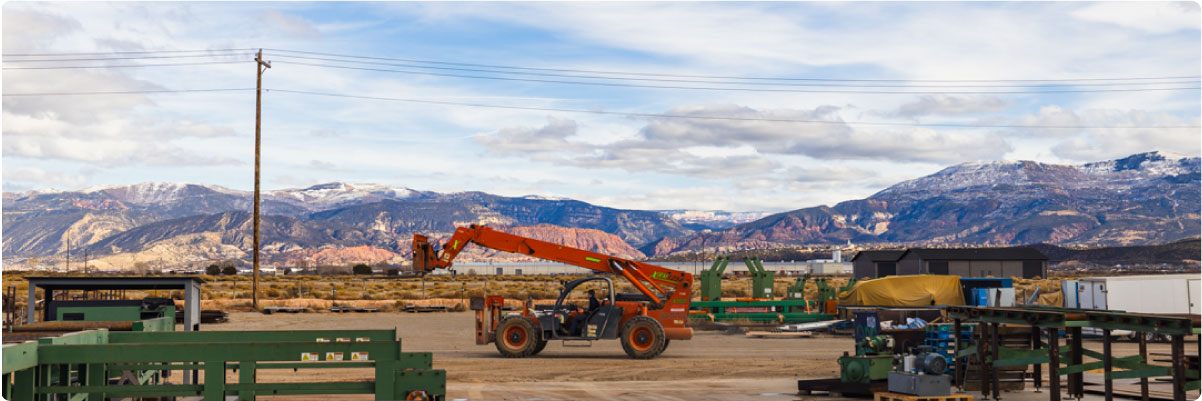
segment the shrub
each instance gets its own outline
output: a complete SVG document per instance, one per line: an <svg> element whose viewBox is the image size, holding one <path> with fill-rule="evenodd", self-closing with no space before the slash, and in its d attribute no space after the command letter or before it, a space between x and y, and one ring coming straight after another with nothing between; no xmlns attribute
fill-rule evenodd
<svg viewBox="0 0 1202 401"><path fill-rule="evenodd" d="M353 266L352 271L354 275L371 275L373 272L371 267L365 264L358 264Z"/></svg>

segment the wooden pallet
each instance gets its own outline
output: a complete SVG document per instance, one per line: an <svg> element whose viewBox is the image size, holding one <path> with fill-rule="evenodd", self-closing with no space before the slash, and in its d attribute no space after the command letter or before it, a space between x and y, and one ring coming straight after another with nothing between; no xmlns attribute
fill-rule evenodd
<svg viewBox="0 0 1202 401"><path fill-rule="evenodd" d="M973 396L966 394L954 394L946 396L922 396L884 392L879 392L874 395L874 401L973 401Z"/></svg>
<svg viewBox="0 0 1202 401"><path fill-rule="evenodd" d="M874 393L887 391L887 382L883 380L874 381L869 383L847 383L841 382L839 378L833 378L831 379L816 379L798 380L798 386L799 394L804 395L811 395L817 393L825 393L829 396L834 397L856 397L871 398Z"/></svg>

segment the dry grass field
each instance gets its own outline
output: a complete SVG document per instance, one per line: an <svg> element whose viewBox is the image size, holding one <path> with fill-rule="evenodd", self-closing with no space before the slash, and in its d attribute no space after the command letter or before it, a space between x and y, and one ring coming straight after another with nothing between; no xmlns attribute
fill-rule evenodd
<svg viewBox="0 0 1202 401"><path fill-rule="evenodd" d="M372 307L387 311L397 310L407 305L437 305L451 307L466 307L467 301L471 296L500 295L516 305L528 298L545 302L556 299L564 282L586 276L507 276L431 275L424 278L393 278L381 276L334 276L290 275L286 276L262 276L259 285L260 307L275 306L296 306L309 308L314 311L322 311L334 305ZM200 276L206 281L202 289L202 309L222 309L228 312L252 310L251 293L251 278L246 276L206 276ZM45 275L40 273L6 272L3 276L3 288L14 287L18 296L14 303L19 307L24 306L28 283L23 277ZM750 279L730 277L723 282L723 295L730 298L749 297L751 293ZM126 294L131 300L146 297L183 298L182 291L131 291ZM778 278L775 285L779 296L783 296L784 288L794 282L794 278ZM620 278L614 281L618 292L637 292L633 287ZM813 284L807 284L807 296L814 297L816 290ZM583 297L583 289L601 287L594 285L574 292L572 296ZM832 283L839 286L846 282L846 278L833 278ZM694 286L695 296L699 296L697 286Z"/></svg>

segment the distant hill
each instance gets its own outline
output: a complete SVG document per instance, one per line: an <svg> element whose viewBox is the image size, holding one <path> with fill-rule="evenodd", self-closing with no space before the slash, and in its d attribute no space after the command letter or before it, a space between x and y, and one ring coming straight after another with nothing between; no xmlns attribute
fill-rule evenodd
<svg viewBox="0 0 1202 401"><path fill-rule="evenodd" d="M328 183L301 189L266 191L263 196L262 255L269 261L283 262L308 253L329 261L383 255L390 260L407 253L413 233L436 235L452 233L458 225L483 224L499 227L522 227L534 234L578 238L591 250L617 252L632 258L645 256L630 244L639 245L667 236L676 236L694 232L661 212L607 208L573 200L532 197L506 197L477 192L445 194L369 184ZM77 259L85 252L102 264L128 265L144 259L167 264L226 259L247 259L251 248L250 193L214 186L184 183L145 183L136 185L95 187L77 191L40 191L4 194L4 231L3 250L5 259L36 257L65 257L69 248ZM358 251L318 253L321 249L367 247ZM125 261L107 256L129 254ZM152 249L161 256L139 255Z"/></svg>
<svg viewBox="0 0 1202 401"><path fill-rule="evenodd" d="M1049 244L1039 244L1031 245L1049 257L1049 262L1056 263L1070 261L1077 261L1103 265L1126 264L1180 264L1184 261L1193 261L1197 264L1202 254L1202 240L1196 237L1164 244L1139 246L1089 248L1085 249L1071 249Z"/></svg>
<svg viewBox="0 0 1202 401"><path fill-rule="evenodd" d="M896 184L865 199L842 202L834 206L813 207L781 213L719 231L666 238L641 248L648 255L662 255L685 251L783 247L808 244L889 243L898 245L965 244L1016 245L1035 243L1109 245L1143 245L1169 242L1198 235L1201 228L1200 159L1150 152L1115 160L1077 165L1061 165L1022 161L1005 161L959 164L925 177Z"/></svg>
<svg viewBox="0 0 1202 401"><path fill-rule="evenodd" d="M440 193L374 184L326 183L305 188L268 191L263 193L263 256L274 263L302 260L344 261L376 258L395 262L408 257L412 233L446 236L458 226L480 224L524 230L530 235L600 252L663 259L736 251L767 257L802 258L826 254L786 250L813 245L869 244L898 246L963 244L1005 246L1035 243L1100 246L1161 244L1198 236L1202 228L1201 159L1151 152L1108 161L1063 166L1022 160L959 164L925 177L898 183L867 198L767 215L694 210L650 211L609 208L574 200L533 196L508 197L478 192ZM81 251L98 263L124 267L136 263L185 264L228 259L249 260L251 193L216 186L186 183L147 183L131 185L94 187L75 191L35 191L3 194L3 257L6 264L31 258L48 258L60 263L70 251L76 261ZM1155 251L1145 255L1156 260L1181 260L1185 256Z"/></svg>

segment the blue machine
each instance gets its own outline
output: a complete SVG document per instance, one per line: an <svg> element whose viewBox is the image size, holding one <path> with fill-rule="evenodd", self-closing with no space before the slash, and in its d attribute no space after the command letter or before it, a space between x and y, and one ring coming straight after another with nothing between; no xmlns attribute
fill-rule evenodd
<svg viewBox="0 0 1202 401"><path fill-rule="evenodd" d="M967 278L961 277L960 281L962 289L966 302L972 306L987 306L991 289L1000 288L1013 288L1013 280L1010 278Z"/></svg>

